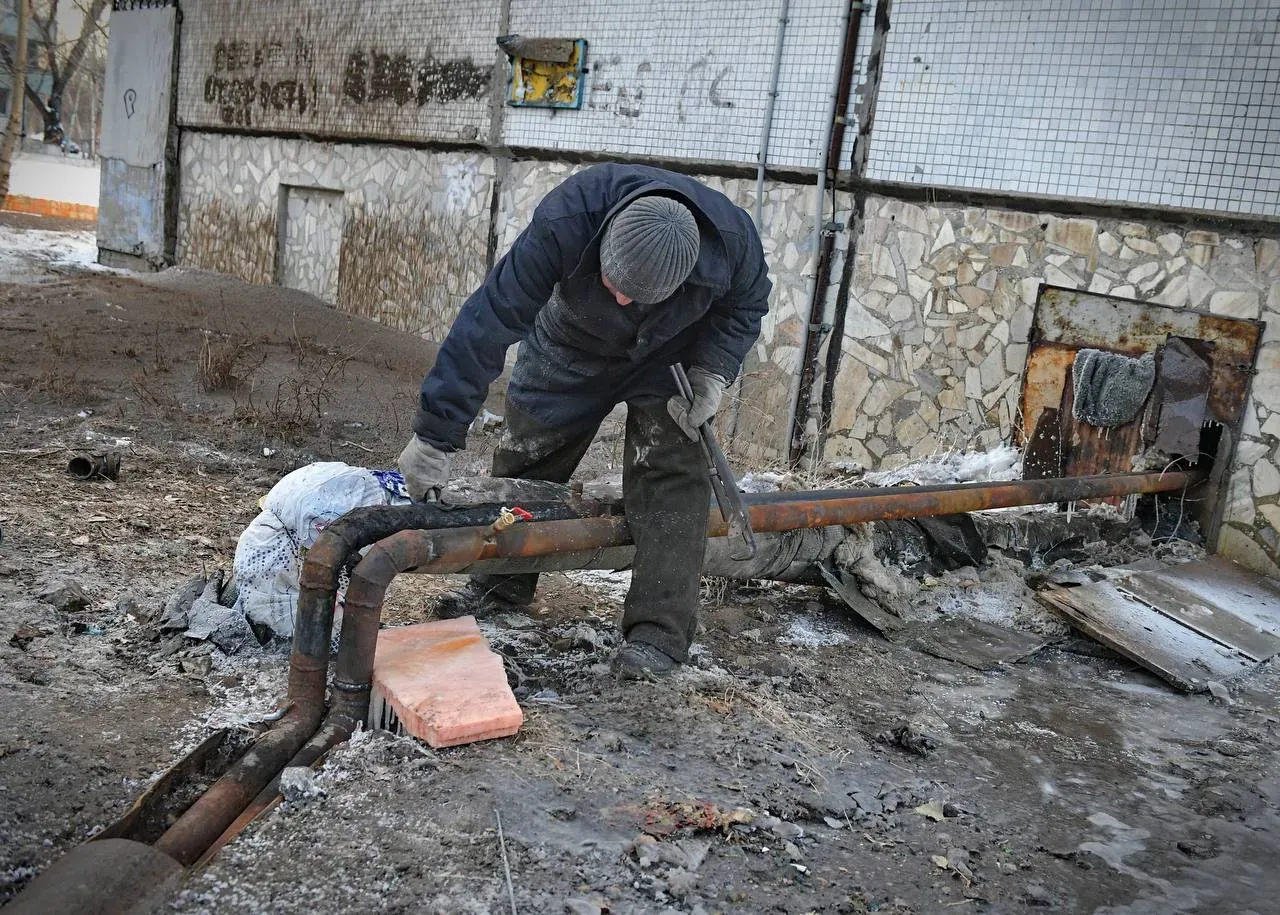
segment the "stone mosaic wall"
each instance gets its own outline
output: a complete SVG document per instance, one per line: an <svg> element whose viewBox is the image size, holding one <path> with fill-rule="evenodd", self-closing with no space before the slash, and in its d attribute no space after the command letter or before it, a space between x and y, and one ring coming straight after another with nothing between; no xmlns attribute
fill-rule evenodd
<svg viewBox="0 0 1280 915"><path fill-rule="evenodd" d="M1148 224L958 206L924 207L893 199L872 198L857 249L830 434L824 445L824 457L886 468L951 448L985 448L1012 438L1035 296L1040 282L1269 322L1231 480L1230 507L1221 537L1222 552L1274 575L1280 539L1280 475L1276 455L1280 436L1280 258L1277 240Z"/></svg>
<svg viewBox="0 0 1280 915"><path fill-rule="evenodd" d="M308 141L185 132L181 137L178 263L231 274L259 284L277 280L278 217L283 186L342 193L343 206L336 303L341 308L432 339L441 339L465 297L484 279L494 169L491 157L472 153L440 153L376 145L319 144ZM314 265L316 276L331 276L334 267L327 252ZM308 279L309 288L332 288L332 280Z"/></svg>
<svg viewBox="0 0 1280 915"><path fill-rule="evenodd" d="M803 326L808 316L811 260L806 241L812 234L813 187L768 181L765 186L762 241L774 287L769 313L763 321L759 341L745 361L740 391L733 410L722 413L723 432L734 453L746 460L775 462L785 456L789 429L788 423L801 359ZM506 165L497 209L499 254L504 253L527 224L537 203L553 188L581 167L557 162L514 161ZM755 180L700 176L698 178L750 212L755 212ZM838 261L831 275L838 281L841 269ZM840 205L848 205L842 193Z"/></svg>

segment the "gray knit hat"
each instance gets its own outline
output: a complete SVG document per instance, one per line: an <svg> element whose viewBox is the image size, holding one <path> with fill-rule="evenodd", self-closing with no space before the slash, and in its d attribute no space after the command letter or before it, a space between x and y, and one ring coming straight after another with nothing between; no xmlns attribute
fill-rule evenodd
<svg viewBox="0 0 1280 915"><path fill-rule="evenodd" d="M642 304L650 304L664 301L685 281L695 266L699 252L699 230L694 216L686 206L670 198L659 196L643 196L630 203L614 216L605 231L600 248L601 273L623 294Z"/></svg>

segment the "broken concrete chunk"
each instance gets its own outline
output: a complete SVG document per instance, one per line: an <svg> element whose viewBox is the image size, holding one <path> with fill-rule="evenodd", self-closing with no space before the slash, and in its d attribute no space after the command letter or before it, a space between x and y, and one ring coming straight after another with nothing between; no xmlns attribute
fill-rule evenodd
<svg viewBox="0 0 1280 915"><path fill-rule="evenodd" d="M632 850L640 867L646 868L661 860L658 840L648 834L640 834L633 840Z"/></svg>
<svg viewBox="0 0 1280 915"><path fill-rule="evenodd" d="M1218 700L1228 705L1233 704L1229 689L1221 682L1214 680L1210 680L1207 684L1207 688L1213 698Z"/></svg>
<svg viewBox="0 0 1280 915"><path fill-rule="evenodd" d="M711 843L704 840L694 839L686 839L676 843L685 857L684 867L691 872L700 868L710 851Z"/></svg>
<svg viewBox="0 0 1280 915"><path fill-rule="evenodd" d="M674 896L682 899L694 890L696 883L695 875L681 868L675 868L667 874L666 879L668 891Z"/></svg>
<svg viewBox="0 0 1280 915"><path fill-rule="evenodd" d="M161 616L161 629L176 630L186 628L188 614L193 602L203 593L208 580L203 576L195 576L181 584L166 600Z"/></svg>
<svg viewBox="0 0 1280 915"><path fill-rule="evenodd" d="M943 820L945 817L943 806L937 801L931 801L913 808L915 813L937 822Z"/></svg>
<svg viewBox="0 0 1280 915"><path fill-rule="evenodd" d="M63 579L48 585L39 592L38 596L50 604L59 611L68 613L83 611L88 607L90 600L80 583L71 579Z"/></svg>
<svg viewBox="0 0 1280 915"><path fill-rule="evenodd" d="M33 625L23 624L14 631L9 640L10 645L24 651L27 649L31 642L50 633Z"/></svg>
<svg viewBox="0 0 1280 915"><path fill-rule="evenodd" d="M187 626L184 636L201 640L207 639L228 654L235 653L251 641L256 644L257 640L244 614L237 609L223 606L217 601L222 583L222 571L217 571L208 581L199 597L194 600L186 614Z"/></svg>
<svg viewBox="0 0 1280 915"><path fill-rule="evenodd" d="M1218 842L1212 834L1204 833L1190 839L1179 840L1176 844L1177 849L1189 857L1199 860L1206 860L1216 857L1219 853Z"/></svg>
<svg viewBox="0 0 1280 915"><path fill-rule="evenodd" d="M930 713L920 713L879 736L881 742L896 745L916 755L926 756L946 742L950 727L937 716Z"/></svg>

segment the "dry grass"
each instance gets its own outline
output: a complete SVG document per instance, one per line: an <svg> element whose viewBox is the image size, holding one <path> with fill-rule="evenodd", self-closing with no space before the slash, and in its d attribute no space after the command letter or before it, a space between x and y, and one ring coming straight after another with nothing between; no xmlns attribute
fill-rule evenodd
<svg viewBox="0 0 1280 915"><path fill-rule="evenodd" d="M226 390L236 383L234 372L242 347L232 338L222 338L207 330L202 333L202 342L197 364L197 381L201 390L207 392Z"/></svg>

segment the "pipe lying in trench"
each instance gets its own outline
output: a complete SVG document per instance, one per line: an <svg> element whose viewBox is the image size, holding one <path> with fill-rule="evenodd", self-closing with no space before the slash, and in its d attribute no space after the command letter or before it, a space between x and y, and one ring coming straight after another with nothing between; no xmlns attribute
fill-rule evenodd
<svg viewBox="0 0 1280 915"><path fill-rule="evenodd" d="M324 713L328 660L339 573L360 550L401 530L429 528L442 532L488 532L500 505L484 505L449 511L430 503L354 509L327 527L308 552L301 571L298 608L291 654L285 711L280 720L161 836L154 846L183 865L191 865L205 852L320 728ZM575 499L566 501L525 505L538 521L554 522L615 510L614 505ZM338 680L333 691L334 700L324 728L337 726L340 732L351 733L346 724L350 700ZM511 493L519 498L521 487L514 485ZM344 625L342 642L348 641Z"/></svg>
<svg viewBox="0 0 1280 915"><path fill-rule="evenodd" d="M630 543L626 520L621 516L585 517L565 506L561 519L550 518L555 507L542 507L536 518L496 534L490 525L423 530L419 524L392 532L396 509L361 509L346 516L316 542L303 567L288 694L291 706L284 718L166 832L155 846L183 864L194 863L287 764L310 764L329 747L346 739L367 713L374 655L382 602L391 579L401 572L457 573L472 569L505 572L501 559L620 548ZM1114 474L1074 478L918 487L763 494L748 496L752 530L765 533L1093 498L1184 489L1201 478L1195 473L1173 472L1161 474ZM371 541L374 545L353 570L346 597L329 714L320 727L338 571L351 555ZM709 515L708 537L725 537L725 524L716 512ZM465 520L460 513L448 521Z"/></svg>
<svg viewBox="0 0 1280 915"><path fill-rule="evenodd" d="M62 910L78 910L71 898L100 901L105 882L117 887L113 905L101 911L129 911L156 887L122 887L125 873L161 873L167 866L192 864L226 840L274 799L277 775L288 765L310 765L332 746L345 740L366 716L382 602L391 579L401 572L455 573L475 570L493 573L591 567L616 567L628 558L629 532L616 504L572 499L562 502L523 505L535 519L495 532L496 504L448 512L429 505L356 509L328 527L308 553L303 567L285 714L151 846L119 839L104 841L96 851L82 845L46 870L16 901L15 911L48 911L45 901L56 897ZM946 515L1026 505L1183 490L1203 480L1204 473L1179 471L920 487L746 495L752 528L760 535L915 517ZM323 721L328 658L339 571L369 545L373 545L353 569L347 593L328 715ZM722 518L711 512L707 536L720 539L727 533Z"/></svg>

